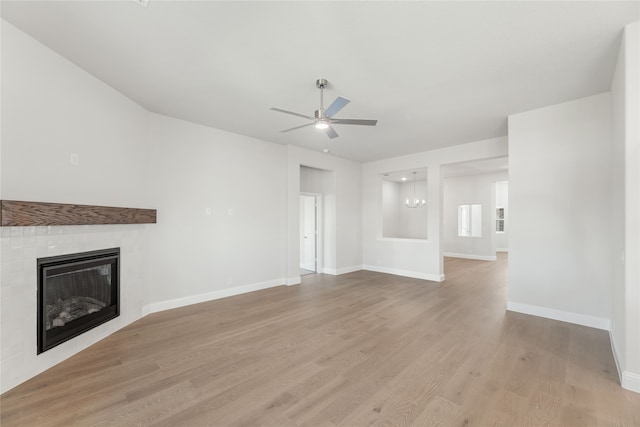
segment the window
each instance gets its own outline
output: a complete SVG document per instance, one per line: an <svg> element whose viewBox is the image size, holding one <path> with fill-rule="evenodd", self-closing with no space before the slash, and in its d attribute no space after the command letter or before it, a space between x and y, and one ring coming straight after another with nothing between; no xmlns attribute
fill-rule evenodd
<svg viewBox="0 0 640 427"><path fill-rule="evenodd" d="M504 233L505 229L505 219L504 215L505 209L502 207L497 207L496 210L496 232L499 233Z"/></svg>
<svg viewBox="0 0 640 427"><path fill-rule="evenodd" d="M482 219L482 209L480 204L474 204L470 205L458 205L458 236L463 237L481 237Z"/></svg>

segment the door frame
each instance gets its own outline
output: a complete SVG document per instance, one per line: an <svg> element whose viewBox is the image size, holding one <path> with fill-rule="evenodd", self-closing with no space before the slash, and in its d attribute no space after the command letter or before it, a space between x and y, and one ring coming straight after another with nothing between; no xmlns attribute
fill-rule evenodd
<svg viewBox="0 0 640 427"><path fill-rule="evenodd" d="M324 256L323 233L323 213L322 194L309 192L300 192L298 197L299 205L298 210L302 202L301 196L314 197L316 205L316 273L324 273ZM303 240L299 237L299 246ZM301 260L297 261L299 265ZM300 250L298 247L298 254Z"/></svg>

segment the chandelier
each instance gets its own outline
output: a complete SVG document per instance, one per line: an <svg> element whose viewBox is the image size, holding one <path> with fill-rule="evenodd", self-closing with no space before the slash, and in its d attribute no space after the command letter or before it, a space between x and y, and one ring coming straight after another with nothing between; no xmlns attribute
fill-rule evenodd
<svg viewBox="0 0 640 427"><path fill-rule="evenodd" d="M423 207L426 205L426 201L423 199L419 199L416 195L416 173L414 170L413 175L413 198L412 200L408 198L406 200L406 207L411 208L416 208Z"/></svg>

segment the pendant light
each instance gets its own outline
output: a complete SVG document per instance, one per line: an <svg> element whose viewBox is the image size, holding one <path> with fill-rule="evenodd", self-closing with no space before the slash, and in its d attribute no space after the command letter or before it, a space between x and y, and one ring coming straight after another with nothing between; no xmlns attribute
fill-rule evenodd
<svg viewBox="0 0 640 427"><path fill-rule="evenodd" d="M406 200L406 207L411 208L415 208L424 207L426 204L426 200L417 198L416 193L416 173L414 170L413 175L413 198L411 201L408 197Z"/></svg>

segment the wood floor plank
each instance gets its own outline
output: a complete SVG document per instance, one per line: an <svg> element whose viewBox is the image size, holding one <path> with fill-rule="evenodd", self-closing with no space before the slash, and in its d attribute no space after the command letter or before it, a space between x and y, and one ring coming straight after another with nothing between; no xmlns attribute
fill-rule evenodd
<svg viewBox="0 0 640 427"><path fill-rule="evenodd" d="M301 286L282 286L149 315L43 373L0 396L0 422L2 426L271 426L276 427L335 426L576 426L640 426L640 395L620 388L607 332L505 311L507 292L507 255L500 253L496 262L445 258L446 282L440 283L365 271L336 276L306 275Z"/></svg>

